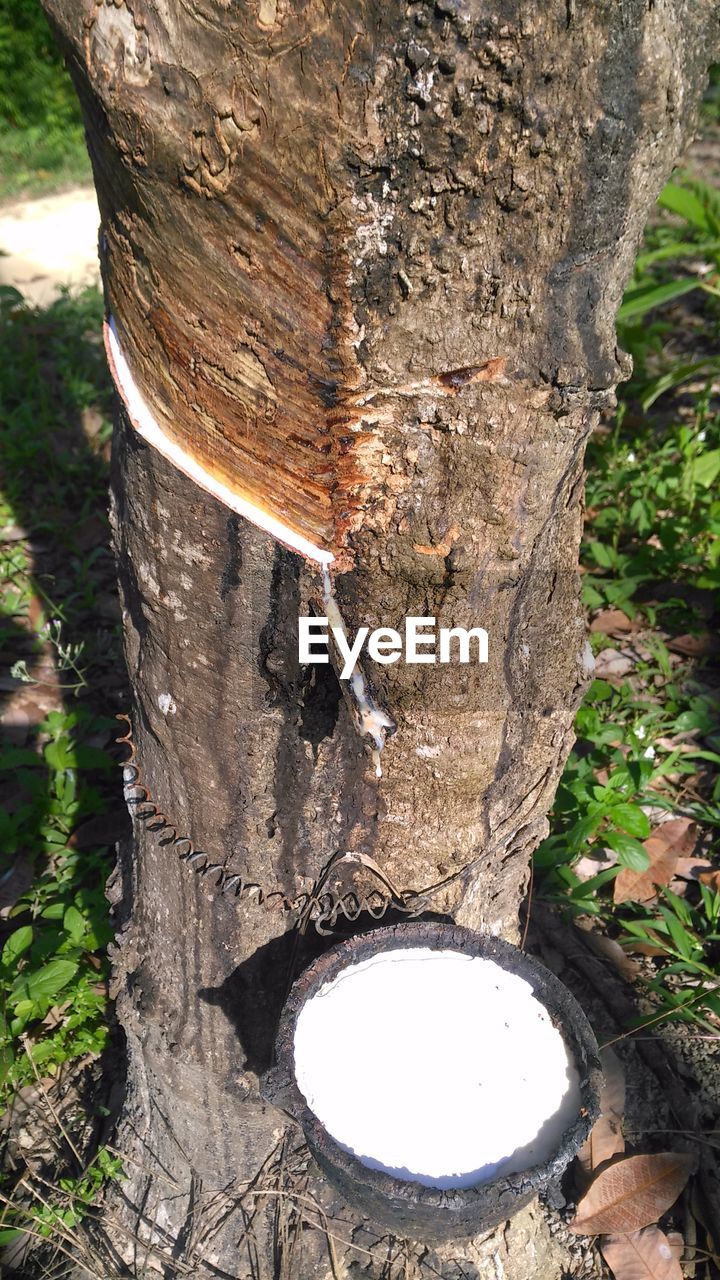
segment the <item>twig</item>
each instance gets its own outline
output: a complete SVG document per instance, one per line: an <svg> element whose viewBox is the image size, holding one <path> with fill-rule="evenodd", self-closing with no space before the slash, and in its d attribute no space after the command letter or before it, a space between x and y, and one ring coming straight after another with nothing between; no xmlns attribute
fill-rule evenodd
<svg viewBox="0 0 720 1280"><path fill-rule="evenodd" d="M47 1246L51 1242L49 1237L27 1226L22 1226L17 1229L30 1238L38 1241ZM25 1216L30 1221L36 1221L31 1212L22 1206L13 1204L0 1193L0 1201L10 1207L16 1212ZM78 1263L78 1257L65 1248L56 1238L51 1241L54 1248L67 1257L75 1268ZM104 1275L102 1280L115 1280L110 1275ZM66 1233L65 1237L74 1243L73 1238Z"/></svg>
<svg viewBox="0 0 720 1280"><path fill-rule="evenodd" d="M25 1053L30 1063L37 1085L46 1104L53 1118L75 1158L78 1164L79 1169L83 1171L84 1163L80 1154L53 1105L43 1082L40 1076L28 1046L27 1037L23 1034L20 1038Z"/></svg>
<svg viewBox="0 0 720 1280"><path fill-rule="evenodd" d="M152 1171L135 1158L106 1142L102 1144L105 1150L121 1159L123 1162L127 1162L134 1165L149 1177L155 1178L159 1177L166 1181L173 1189L179 1192L181 1190L180 1184L171 1177L160 1167Z"/></svg>
<svg viewBox="0 0 720 1280"><path fill-rule="evenodd" d="M632 1028L608 1041L600 1045L600 1050L605 1049L631 1036L637 1031L641 1031L652 1025L670 1017L687 1008L707 994L708 987L703 986L695 995L688 1000L678 1009L674 1008L663 1012L649 1019L642 1023L636 1028Z"/></svg>

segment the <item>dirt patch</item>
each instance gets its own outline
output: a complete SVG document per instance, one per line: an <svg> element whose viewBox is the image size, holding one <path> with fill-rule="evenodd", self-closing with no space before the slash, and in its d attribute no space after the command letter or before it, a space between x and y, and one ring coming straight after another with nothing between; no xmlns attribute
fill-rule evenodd
<svg viewBox="0 0 720 1280"><path fill-rule="evenodd" d="M37 306L48 305L62 286L81 286L100 283L97 244L99 217L94 188L77 188L64 193L27 201L19 201L0 209L0 285L11 286L20 290L28 302Z"/></svg>

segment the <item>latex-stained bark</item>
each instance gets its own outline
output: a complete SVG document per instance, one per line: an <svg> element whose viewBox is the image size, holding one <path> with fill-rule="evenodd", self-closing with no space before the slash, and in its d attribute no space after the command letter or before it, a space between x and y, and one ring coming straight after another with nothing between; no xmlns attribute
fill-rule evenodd
<svg viewBox="0 0 720 1280"><path fill-rule="evenodd" d="M192 447L199 430L212 459L339 551L338 596L350 627L400 624L407 614L434 616L440 626L485 626L491 639L488 667L378 667L371 671L378 695L398 723L378 781L329 669L299 669L296 622L320 586L298 559L234 518L138 442L121 419L116 441L115 516L139 759L158 804L197 844L267 889L297 894L338 848L369 854L402 889L441 885L429 905L461 922L513 937L527 869L571 739L572 714L588 674L576 577L584 443L624 367L615 349L614 316L645 216L685 137L715 38L715 6L701 0L558 3L315 4L93 4L53 4L85 108L104 228L106 287L140 382L166 426ZM247 1254L235 1256L238 1214L209 1242L187 1197L189 1169L209 1223L209 1189L249 1179L277 1147L283 1119L259 1101L255 1074L267 1062L275 1012L300 952L288 918L247 902L236 913L139 827L114 889L122 929L115 961L119 1011L131 1055L123 1140L145 1165L151 1159L177 1179L182 1193L170 1198L157 1180L143 1212L186 1255L231 1275L253 1274ZM318 1235L304 1235L301 1275L324 1274ZM553 1274L522 1251L505 1273ZM482 383L461 372L502 359L503 375ZM350 1253L361 1272L382 1275L380 1264ZM137 1171L127 1191L140 1206L144 1177ZM366 876L343 866L339 889ZM273 1219L261 1212L255 1227L272 1235Z"/></svg>

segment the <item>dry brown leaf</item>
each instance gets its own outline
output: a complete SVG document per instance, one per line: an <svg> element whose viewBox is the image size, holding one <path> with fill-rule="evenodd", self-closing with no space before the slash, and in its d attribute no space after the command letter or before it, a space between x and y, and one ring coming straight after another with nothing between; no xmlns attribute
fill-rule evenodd
<svg viewBox="0 0 720 1280"><path fill-rule="evenodd" d="M578 1152L578 1159L586 1172L592 1172L615 1155L622 1153L625 1147L622 1131L622 1121L625 1105L625 1076L622 1064L612 1049L606 1048L599 1053L605 1082L600 1094L600 1115L587 1139Z"/></svg>
<svg viewBox="0 0 720 1280"><path fill-rule="evenodd" d="M631 982L637 978L640 972L640 967L639 963L629 958L622 946L616 941L599 932L591 926L585 928L578 923L578 927L582 927L587 941L591 948L605 959L609 961L626 981Z"/></svg>
<svg viewBox="0 0 720 1280"><path fill-rule="evenodd" d="M720 892L720 871L715 869L711 871L701 872L698 878L701 883L711 888L716 892Z"/></svg>
<svg viewBox="0 0 720 1280"><path fill-rule="evenodd" d="M600 872L616 864L617 860L617 854L608 848L599 849L596 845L594 854L581 856L577 861L573 863L572 870L579 880L584 882L593 878Z"/></svg>
<svg viewBox="0 0 720 1280"><path fill-rule="evenodd" d="M687 734L679 734L672 738L663 736L655 739L655 746L663 749L668 752L678 750L682 753L688 753L697 750L697 744L691 741L687 741Z"/></svg>
<svg viewBox="0 0 720 1280"><path fill-rule="evenodd" d="M634 669L635 661L631 655L621 652L614 648L605 648L597 655L594 673L595 677L610 680L621 678Z"/></svg>
<svg viewBox="0 0 720 1280"><path fill-rule="evenodd" d="M624 1235L605 1236L600 1245L601 1251L616 1280L683 1280L682 1270L668 1238L658 1227L653 1225L639 1231Z"/></svg>
<svg viewBox="0 0 720 1280"><path fill-rule="evenodd" d="M684 857L680 857L677 862L676 869L676 875L689 880L698 880L703 872L714 872L713 864L707 858Z"/></svg>
<svg viewBox="0 0 720 1280"><path fill-rule="evenodd" d="M698 825L688 818L676 818L660 824L654 828L649 837L642 843L651 860L648 868L640 873L624 867L615 879L613 893L615 903L630 901L648 901L655 897L657 886L668 885L675 875L679 857L690 854L696 842Z"/></svg>
<svg viewBox="0 0 720 1280"><path fill-rule="evenodd" d="M606 609L597 614L590 624L590 632L609 634L619 634L631 632L633 628L633 624L627 615L621 609Z"/></svg>
<svg viewBox="0 0 720 1280"><path fill-rule="evenodd" d="M656 826L651 833L651 837L657 839L673 849L678 856L691 856L697 843L698 831L697 823L690 818L684 817L676 817L663 822Z"/></svg>
<svg viewBox="0 0 720 1280"><path fill-rule="evenodd" d="M685 896L689 882L699 882L704 872L710 874L710 884L717 873L711 862L704 858L680 857L677 861L674 878L670 883L670 889L679 896Z"/></svg>
<svg viewBox="0 0 720 1280"><path fill-rule="evenodd" d="M655 840L652 835L642 843L650 859L648 867L643 871L636 871L623 866L614 881L613 897L616 904L628 901L647 902L656 896L657 886L667 885L675 874L677 855L663 843Z"/></svg>
<svg viewBox="0 0 720 1280"><path fill-rule="evenodd" d="M627 952L651 957L656 956L662 956L667 954L667 944L661 942L658 935L648 929L648 935L659 939L656 945L636 939L630 939L624 944L624 948Z"/></svg>
<svg viewBox="0 0 720 1280"><path fill-rule="evenodd" d="M702 656L714 652L717 642L710 633L705 632L698 635L686 634L669 639L666 643L669 650L675 653L690 657Z"/></svg>
<svg viewBox="0 0 720 1280"><path fill-rule="evenodd" d="M656 1223L658 1219L678 1198L695 1166L695 1158L689 1155L674 1153L633 1156L611 1165L599 1173L578 1205L576 1216L569 1226L575 1233L590 1235L599 1233L626 1234Z"/></svg>
<svg viewBox="0 0 720 1280"><path fill-rule="evenodd" d="M64 1022L66 1013L71 1004L70 1000L63 1003L52 1007L48 1012L41 1024L47 1028L55 1028L59 1026Z"/></svg>

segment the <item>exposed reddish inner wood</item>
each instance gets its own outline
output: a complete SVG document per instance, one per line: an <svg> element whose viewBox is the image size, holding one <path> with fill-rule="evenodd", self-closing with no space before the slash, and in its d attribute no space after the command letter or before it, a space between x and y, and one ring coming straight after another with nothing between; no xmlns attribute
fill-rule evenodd
<svg viewBox="0 0 720 1280"><path fill-rule="evenodd" d="M316 201L304 191L289 193L264 160L245 155L244 180L222 199L203 200L180 193L169 208L129 215L108 202L103 218L112 268L107 273L110 304L138 386L163 431L215 478L325 549L336 551L373 478L361 459L370 434L360 429L361 415L350 401L359 384L352 334L348 325L347 265L339 248L341 236L318 216Z"/></svg>

